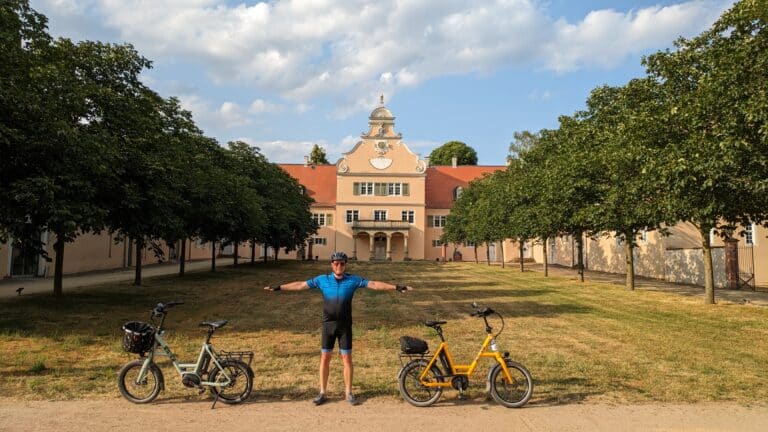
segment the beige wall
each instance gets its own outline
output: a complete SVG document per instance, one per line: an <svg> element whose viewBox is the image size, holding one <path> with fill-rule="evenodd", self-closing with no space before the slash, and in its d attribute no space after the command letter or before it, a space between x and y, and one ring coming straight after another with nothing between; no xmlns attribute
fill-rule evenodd
<svg viewBox="0 0 768 432"><path fill-rule="evenodd" d="M10 251L10 247L4 243L0 243L0 279L4 279L10 277L10 256L9 258Z"/></svg>
<svg viewBox="0 0 768 432"><path fill-rule="evenodd" d="M72 242L65 245L64 253L63 274L72 274L92 271L117 269L126 267L129 261L127 255L128 249L124 241L115 242L114 238L107 233L95 234L87 233L79 236ZM56 239L52 234L47 237L44 233L43 238L48 245L47 249L51 262L41 262L39 276L52 277L55 269L55 253L52 246ZM197 242L192 241L187 244L187 260L204 259L210 258L210 247L208 243L201 245ZM6 278L10 276L9 246L3 243L0 247L0 277ZM142 264L154 264L159 262L151 249L145 248L142 253ZM164 260L168 261L170 257L168 246L163 246ZM135 252L132 252L130 259L131 264L135 264ZM179 248L176 253L181 253Z"/></svg>

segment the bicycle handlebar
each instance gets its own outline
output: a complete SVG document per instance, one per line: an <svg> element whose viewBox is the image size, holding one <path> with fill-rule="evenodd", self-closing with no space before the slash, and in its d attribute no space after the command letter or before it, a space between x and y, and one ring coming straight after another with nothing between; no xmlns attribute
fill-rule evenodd
<svg viewBox="0 0 768 432"><path fill-rule="evenodd" d="M482 318L485 320L486 330L489 334L492 330L489 324L488 325L487 317L494 314L498 316L501 320L501 328L495 335L495 337L498 337L504 329L504 320L500 313L497 312L491 308L486 306L482 308L478 306L476 302L472 302L471 307L476 310L469 315Z"/></svg>
<svg viewBox="0 0 768 432"><path fill-rule="evenodd" d="M166 314L167 310L175 306L184 304L184 301L171 301L166 303L160 302L156 306L152 311L152 315L158 317Z"/></svg>

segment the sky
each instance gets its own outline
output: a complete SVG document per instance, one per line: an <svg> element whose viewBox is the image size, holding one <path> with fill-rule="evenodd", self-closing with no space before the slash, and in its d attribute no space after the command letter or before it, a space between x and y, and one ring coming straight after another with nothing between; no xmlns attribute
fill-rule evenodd
<svg viewBox="0 0 768 432"><path fill-rule="evenodd" d="M358 142L381 95L396 118L394 126L410 149L424 157L446 141L461 140L477 151L480 165L503 165L515 131L558 128L558 117L582 109L591 90L602 85L621 85L644 74L642 56L674 47L675 38L697 36L734 3L730 0L659 1L548 0L275 0L266 2L219 0L30 0L33 8L49 17L49 31L54 37L131 44L145 57L153 61L153 67L141 73L143 82L164 97L177 96L207 136L215 137L222 145L238 139L260 148L271 162L300 164L315 143L322 146L333 164Z"/></svg>

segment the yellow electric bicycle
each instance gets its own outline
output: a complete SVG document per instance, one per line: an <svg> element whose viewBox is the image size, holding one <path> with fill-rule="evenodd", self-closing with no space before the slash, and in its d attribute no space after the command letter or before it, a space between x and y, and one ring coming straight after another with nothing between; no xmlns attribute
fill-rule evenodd
<svg viewBox="0 0 768 432"><path fill-rule="evenodd" d="M436 403L445 388L453 388L459 391L459 397L463 398L469 384L469 378L475 370L481 357L493 358L497 363L489 371L487 379L487 390L495 401L506 407L516 408L524 406L533 394L533 382L529 371L521 364L511 360L508 352L500 353L495 340L504 329L504 321L501 315L488 307L480 308L473 302L474 311L470 315L483 318L487 335L478 354L469 365L454 364L443 335L442 326L447 321L426 321L425 325L434 329L442 342L432 356L428 357L428 345L424 340L406 336L400 337L401 351L401 362L405 362L398 375L399 390L406 401L417 407L426 407ZM494 335L486 317L496 314L501 320L501 330Z"/></svg>

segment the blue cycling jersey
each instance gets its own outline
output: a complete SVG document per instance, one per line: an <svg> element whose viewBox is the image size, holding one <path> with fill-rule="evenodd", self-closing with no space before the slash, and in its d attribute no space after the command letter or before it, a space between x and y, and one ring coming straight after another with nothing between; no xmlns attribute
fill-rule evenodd
<svg viewBox="0 0 768 432"><path fill-rule="evenodd" d="M352 299L355 291L359 288L365 288L368 284L368 280L358 276L345 273L341 279L337 279L333 273L318 276L305 282L312 289L319 289L322 293L324 301L323 312L323 322L327 322L338 321L347 323L351 323L352 319Z"/></svg>

